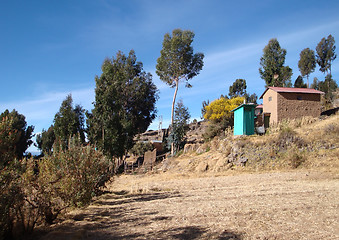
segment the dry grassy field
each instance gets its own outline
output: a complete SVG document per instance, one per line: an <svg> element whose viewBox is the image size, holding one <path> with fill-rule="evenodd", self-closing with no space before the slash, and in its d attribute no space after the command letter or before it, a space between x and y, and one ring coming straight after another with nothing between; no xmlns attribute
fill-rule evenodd
<svg viewBox="0 0 339 240"><path fill-rule="evenodd" d="M335 174L304 171L299 171L247 174L240 174L225 176L200 175L196 176L166 174L140 175L124 175L119 177L109 186L111 193L105 194L95 200L92 205L82 210L78 210L70 213L67 220L55 225L50 228L49 233L40 233L41 239L339 239L339 177Z"/></svg>
<svg viewBox="0 0 339 240"><path fill-rule="evenodd" d="M99 196L87 208L69 212L57 223L46 228L38 228L32 239L54 240L59 239L236 239L339 239L339 114L330 118L320 119L304 119L304 123L296 121L288 123L309 146L302 151L303 160L298 167L289 164L291 160L289 149L292 147L287 148L285 155L276 155L281 158L271 158L266 155L260 160L249 160L245 167L237 166L228 167L225 152L228 154L227 145L238 139L225 139L210 145L211 150L202 154L190 153L177 158L167 159L154 168L153 173L122 175L115 177L107 187L108 193ZM260 150L271 144L278 135L273 130L271 134L263 136L252 136L240 140Z"/></svg>

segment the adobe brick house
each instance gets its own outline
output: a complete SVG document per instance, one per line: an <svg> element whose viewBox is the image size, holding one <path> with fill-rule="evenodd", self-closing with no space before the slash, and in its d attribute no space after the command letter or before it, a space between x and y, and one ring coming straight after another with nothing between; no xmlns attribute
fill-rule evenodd
<svg viewBox="0 0 339 240"><path fill-rule="evenodd" d="M305 116L310 116L315 117L320 116L321 110L321 106L320 102L321 96L323 92L314 89L304 88L295 88L273 87L268 87L261 96L260 99L263 99L263 112L267 117L268 112L270 115L269 122L270 124L279 122L283 119L292 119L299 118Z"/></svg>

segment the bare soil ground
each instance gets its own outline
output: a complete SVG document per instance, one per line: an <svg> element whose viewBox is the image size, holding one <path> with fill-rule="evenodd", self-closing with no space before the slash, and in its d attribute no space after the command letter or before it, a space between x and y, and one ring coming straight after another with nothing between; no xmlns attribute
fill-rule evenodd
<svg viewBox="0 0 339 240"><path fill-rule="evenodd" d="M339 176L335 173L301 170L283 172L257 173L246 173L227 176L202 174L198 175L176 175L168 173L143 175L123 175L115 179L109 187L110 192L99 197L87 208L72 212L68 215L68 219L49 228L48 232L38 231L36 237L42 239L187 239L339 239Z"/></svg>

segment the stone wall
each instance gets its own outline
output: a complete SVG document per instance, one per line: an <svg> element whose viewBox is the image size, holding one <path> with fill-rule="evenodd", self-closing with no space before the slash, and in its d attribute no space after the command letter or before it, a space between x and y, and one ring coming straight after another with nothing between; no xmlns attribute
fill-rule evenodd
<svg viewBox="0 0 339 240"><path fill-rule="evenodd" d="M154 165L156 160L156 156L157 150L155 149L152 151L148 151L144 154L144 158L143 167L148 170L152 170L152 169Z"/></svg>
<svg viewBox="0 0 339 240"><path fill-rule="evenodd" d="M277 121L281 121L283 119L291 119L300 118L304 116L309 116L316 117L320 116L321 110L320 98L320 94L296 93L286 93L282 92L277 94Z"/></svg>

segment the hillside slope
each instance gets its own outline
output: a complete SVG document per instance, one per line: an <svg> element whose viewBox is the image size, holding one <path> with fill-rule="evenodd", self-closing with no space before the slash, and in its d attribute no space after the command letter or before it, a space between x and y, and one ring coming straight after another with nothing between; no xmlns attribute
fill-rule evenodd
<svg viewBox="0 0 339 240"><path fill-rule="evenodd" d="M117 177L107 186L108 193L96 198L92 204L84 209L69 212L61 222L35 232L33 239L150 239L323 239L339 239L339 208L338 204L339 190L339 162L338 155L339 120L338 115L324 119L306 119L285 123L271 129L270 133L264 136L256 136L238 137L230 136L197 146L200 153L193 151L176 158L167 159L156 166L153 171L145 174L124 174Z"/></svg>
<svg viewBox="0 0 339 240"><path fill-rule="evenodd" d="M276 126L272 127L266 135L262 136L257 135L251 136L234 136L230 135L222 139L215 139L209 142L202 144L193 144L186 146L185 151L186 153L177 158L170 158L161 163L157 168L161 171L167 171L181 173L187 173L212 172L217 173L226 172L230 170L247 171L284 170L299 168L309 168L339 173L339 114L330 117L314 118L306 118L283 122Z"/></svg>

